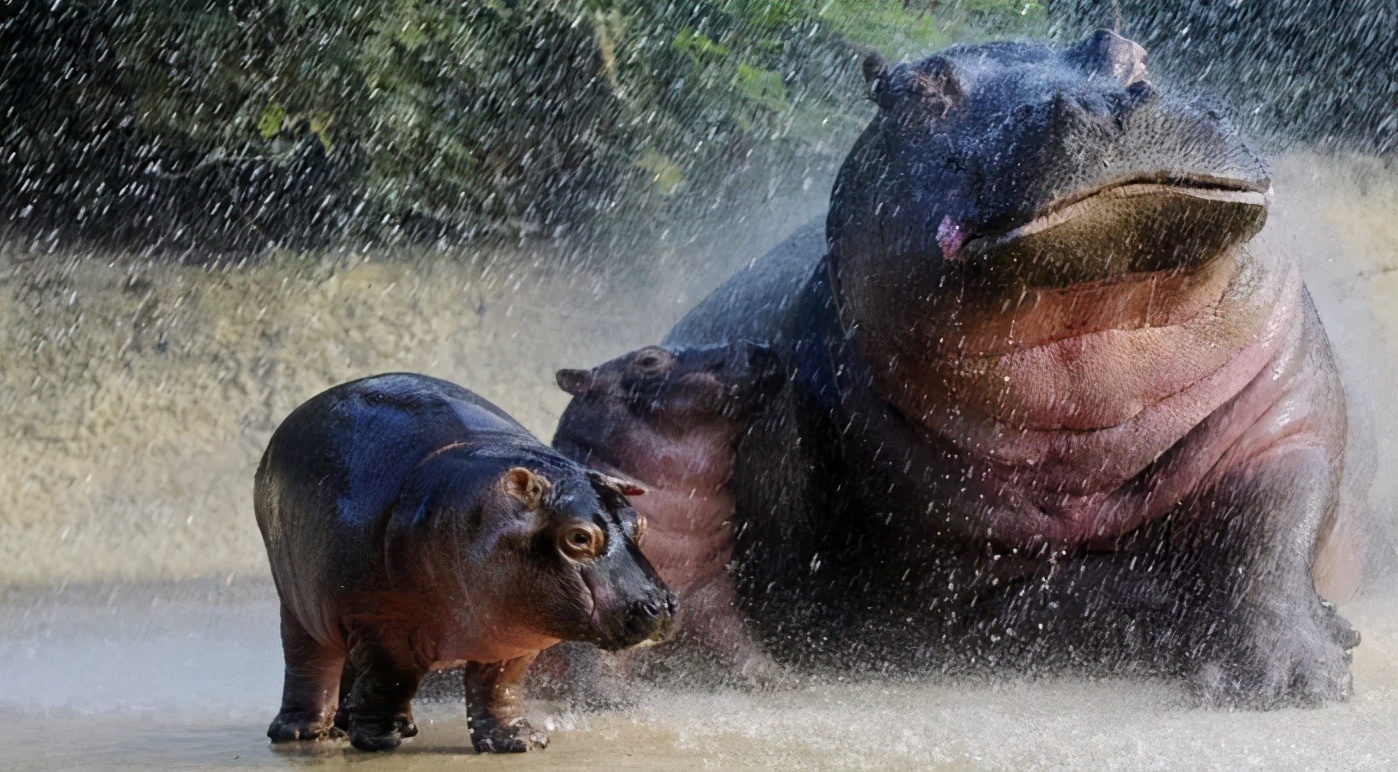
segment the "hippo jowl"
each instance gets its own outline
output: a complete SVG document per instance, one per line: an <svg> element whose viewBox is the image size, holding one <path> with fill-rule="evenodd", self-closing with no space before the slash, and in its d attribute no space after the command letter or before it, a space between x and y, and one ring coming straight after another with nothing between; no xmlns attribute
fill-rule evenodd
<svg viewBox="0 0 1398 772"><path fill-rule="evenodd" d="M743 338L770 342L789 367L789 385L769 406L739 450L734 476L741 586L753 618L788 656L917 654L946 648L1030 664L1105 658L1188 675L1210 702L1261 706L1342 698L1351 690L1346 655L1358 636L1317 593L1312 568L1343 551L1336 493L1345 455L1345 404L1328 342L1293 261L1250 243L1267 218L1270 190L1267 168L1217 112L1164 94L1148 81L1142 48L1104 30L1065 50L1026 42L962 46L892 69L873 57L865 68L878 112L838 173L823 233L804 231L701 302L666 338L668 344L714 343Z"/></svg>

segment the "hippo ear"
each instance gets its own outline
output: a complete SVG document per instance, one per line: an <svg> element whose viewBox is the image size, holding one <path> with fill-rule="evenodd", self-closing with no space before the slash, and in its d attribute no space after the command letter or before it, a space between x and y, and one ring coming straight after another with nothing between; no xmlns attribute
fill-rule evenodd
<svg viewBox="0 0 1398 772"><path fill-rule="evenodd" d="M1089 73L1107 76L1124 85L1128 85L1144 79L1147 74L1145 63L1147 52L1142 46L1109 30L1100 29L1065 53L1066 61Z"/></svg>
<svg viewBox="0 0 1398 772"><path fill-rule="evenodd" d="M612 491L628 497L646 494L646 489L640 485L604 474L594 470L590 470L585 473L594 486Z"/></svg>
<svg viewBox="0 0 1398 772"><path fill-rule="evenodd" d="M961 101L964 93L952 62L944 57L934 56L919 62L901 64L891 69L885 69L871 88L871 96L883 111L890 111L905 100L914 107L912 114L921 118L941 116Z"/></svg>
<svg viewBox="0 0 1398 772"><path fill-rule="evenodd" d="M911 89L920 97L940 101L949 106L959 101L963 96L962 84L951 61L941 56L934 56L917 63L912 69Z"/></svg>
<svg viewBox="0 0 1398 772"><path fill-rule="evenodd" d="M545 477L522 467L515 467L508 470L501 478L500 485L505 492L519 500L531 511L538 511L546 495L551 489L551 484Z"/></svg>
<svg viewBox="0 0 1398 772"><path fill-rule="evenodd" d="M556 381L559 387L568 394L575 396L581 396L587 392L591 384L592 374L590 370L570 369L558 369L556 373Z"/></svg>
<svg viewBox="0 0 1398 772"><path fill-rule="evenodd" d="M878 84L887 73L888 69L887 63L879 52L870 50L864 60L862 66L863 75L867 85L872 89L876 89Z"/></svg>

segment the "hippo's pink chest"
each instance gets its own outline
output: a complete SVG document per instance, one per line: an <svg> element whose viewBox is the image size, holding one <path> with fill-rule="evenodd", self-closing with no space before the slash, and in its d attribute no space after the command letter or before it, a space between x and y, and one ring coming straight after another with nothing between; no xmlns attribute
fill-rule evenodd
<svg viewBox="0 0 1398 772"><path fill-rule="evenodd" d="M647 518L647 530L640 548L667 585L682 595L691 587L721 574L732 557L734 538L734 500L726 490L708 490L681 487L660 489L653 488L632 503Z"/></svg>
<svg viewBox="0 0 1398 772"><path fill-rule="evenodd" d="M1057 338L1040 331L1032 343L894 368L883 381L900 411L916 420L925 434L951 444L983 496L996 502L983 525L1008 541L1081 543L1122 534L1167 511L1207 472L1207 458L1217 459L1233 439L1208 430L1209 418L1250 390L1249 400L1263 406L1277 395L1261 375L1300 332L1300 280L1293 270L1268 287L1248 284L1252 275L1244 269L1223 288L1200 284L1214 299L1193 304L1192 314L1152 326L1149 315L1114 318L1100 313L1088 330ZM1192 459L1172 460L1167 456L1191 435ZM1065 309L1049 307L1036 312L1063 325Z"/></svg>

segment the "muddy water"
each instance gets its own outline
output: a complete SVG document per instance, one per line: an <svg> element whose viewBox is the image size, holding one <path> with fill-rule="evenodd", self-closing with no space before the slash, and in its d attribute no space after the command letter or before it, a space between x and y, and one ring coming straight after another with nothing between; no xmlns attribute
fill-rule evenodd
<svg viewBox="0 0 1398 772"><path fill-rule="evenodd" d="M673 249L648 270L625 276L533 270L526 254L503 259L344 255L314 262L283 254L255 268L215 271L102 259L52 260L44 271L20 250L0 246L0 588L0 657L0 768L96 769L339 766L426 769L505 763L524 769L794 767L1061 768L1391 768L1398 763L1398 591L1381 584L1344 608L1366 637L1355 655L1356 697L1345 706L1266 713L1222 713L1197 709L1176 684L1115 679L847 681L822 677L783 692L758 694L688 687L643 688L629 710L579 715L543 701L532 704L533 718L554 731L548 751L502 762L471 755L461 707L439 702L419 708L420 735L395 754L369 757L335 744L322 749L271 750L262 735L280 696L275 604L248 503L252 466L276 421L303 398L339 380L391 369L424 370L474 387L546 436L565 398L550 385L552 367L590 364L657 337L707 287L780 236L810 209L792 206L765 216L767 228L735 228L730 242L696 256ZM1398 185L1392 172L1369 160L1292 156L1276 164L1276 207L1263 238L1299 253L1351 389L1355 431L1350 506L1369 506L1386 529L1398 500L1398 414L1390 397L1398 370ZM1392 562L1387 545L1374 561Z"/></svg>

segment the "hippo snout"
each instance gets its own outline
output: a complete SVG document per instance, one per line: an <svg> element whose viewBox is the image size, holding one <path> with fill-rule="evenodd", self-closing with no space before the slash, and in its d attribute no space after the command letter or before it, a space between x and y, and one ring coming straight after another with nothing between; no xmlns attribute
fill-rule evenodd
<svg viewBox="0 0 1398 772"><path fill-rule="evenodd" d="M667 638L671 634L676 608L675 595L667 590L657 589L644 597L633 600L625 611L625 647L648 641L658 642Z"/></svg>
<svg viewBox="0 0 1398 772"><path fill-rule="evenodd" d="M608 560L595 563L583 571L583 577L593 596L594 608L592 634L584 637L605 650L619 650L649 641L657 642L667 637L671 630L676 612L676 598L639 551L632 544Z"/></svg>
<svg viewBox="0 0 1398 772"><path fill-rule="evenodd" d="M676 597L662 584L657 580L646 582L632 591L617 593L621 596L598 616L599 627L596 644L605 650L618 650L648 642L658 642L667 638L672 630L676 609Z"/></svg>

